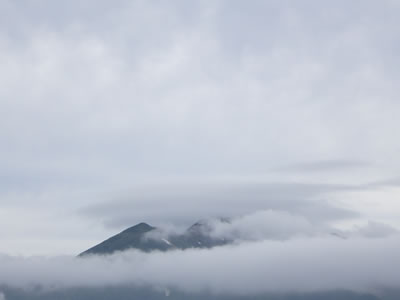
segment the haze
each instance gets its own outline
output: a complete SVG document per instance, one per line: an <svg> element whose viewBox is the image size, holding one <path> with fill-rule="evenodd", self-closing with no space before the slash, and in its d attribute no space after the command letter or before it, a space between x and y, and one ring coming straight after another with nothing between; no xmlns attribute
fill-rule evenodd
<svg viewBox="0 0 400 300"><path fill-rule="evenodd" d="M295 290L303 292L342 289L368 293L387 288L399 288L398 255L400 220L400 185L399 92L400 2L391 0L377 1L293 1L179 0L167 1L28 1L0 0L0 300L8 298L2 287L26 288L36 284L45 287L64 287L136 284L177 288L184 291L204 291L245 294ZM230 224L215 222L212 235L236 239L233 245L211 249L148 253L130 251L105 258L89 258L77 262L76 255L128 227L143 221L161 228L167 233L180 231L200 219L230 218ZM140 264L142 273L131 273L128 266ZM255 279L272 278L269 285ZM232 275L242 271L247 280ZM80 281L77 272L91 278ZM100 270L113 269L113 277ZM301 277L304 269L310 269L309 276Z"/></svg>

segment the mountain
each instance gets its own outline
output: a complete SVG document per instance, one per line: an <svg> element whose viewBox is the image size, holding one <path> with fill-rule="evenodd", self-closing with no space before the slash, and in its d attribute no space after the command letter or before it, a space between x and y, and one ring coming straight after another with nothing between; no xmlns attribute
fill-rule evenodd
<svg viewBox="0 0 400 300"><path fill-rule="evenodd" d="M87 250L78 255L81 256L90 255L104 255L111 254L117 251L123 251L129 249L135 249L146 252L150 252L155 250L162 251L166 251L176 249L201 248L209 248L230 243L231 241L214 237L210 234L212 229L210 222L206 220L202 220L192 225L182 234L177 234L165 235L162 229L151 226L146 223L140 223L125 230L117 234ZM222 222L228 222L224 219L221 219Z"/></svg>

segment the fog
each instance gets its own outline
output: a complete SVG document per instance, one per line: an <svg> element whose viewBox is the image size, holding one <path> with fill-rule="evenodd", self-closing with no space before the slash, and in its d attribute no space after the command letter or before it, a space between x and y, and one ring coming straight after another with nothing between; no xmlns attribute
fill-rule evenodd
<svg viewBox="0 0 400 300"><path fill-rule="evenodd" d="M345 240L334 238L301 238L288 241L260 241L206 250L190 250L148 254L135 251L114 254L108 257L89 257L85 258L63 257L33 257L27 258L4 256L0 258L1 269L0 274L0 284L14 287L31 288L41 286L47 289L70 287L119 285L134 284L177 288L181 290L196 292L204 291L252 294L271 291L283 292L346 289L357 291L373 291L390 287L395 288L400 285L400 255L398 250L400 246L400 239L392 237L381 239L364 239Z"/></svg>
<svg viewBox="0 0 400 300"><path fill-rule="evenodd" d="M389 226L372 222L363 228L356 228L345 237L318 231L301 218L280 212L266 211L233 219L229 222L215 222L212 226L214 234L239 237L251 237L246 240L242 239L231 245L205 249L174 250L167 252L155 252L147 253L131 250L106 256L96 256L76 257L68 256L48 257L38 256L32 257L0 256L0 285L30 290L40 287L46 290L55 290L65 288L115 286L150 286L163 289L175 289L187 292L204 292L249 295L270 292L305 292L339 290L348 290L360 292L378 292L383 289L396 288L400 285L400 237L395 229L388 230ZM371 228L374 235L370 236Z"/></svg>

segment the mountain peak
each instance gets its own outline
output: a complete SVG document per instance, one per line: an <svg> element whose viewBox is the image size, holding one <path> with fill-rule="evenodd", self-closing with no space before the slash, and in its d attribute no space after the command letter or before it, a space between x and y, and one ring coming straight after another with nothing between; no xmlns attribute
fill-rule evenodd
<svg viewBox="0 0 400 300"><path fill-rule="evenodd" d="M156 229L156 227L154 227L146 223L142 222L135 225L123 231L124 232L135 232L139 233L141 232L143 233Z"/></svg>
<svg viewBox="0 0 400 300"><path fill-rule="evenodd" d="M123 231L118 234L113 236L99 244L83 252L78 256L83 256L91 254L109 254L113 253L117 251L123 251L131 248L135 248L144 251L149 251L160 248L160 246L152 240L146 239L146 233L157 228L149 225L149 224L142 222Z"/></svg>
<svg viewBox="0 0 400 300"><path fill-rule="evenodd" d="M208 232L212 230L216 223L230 223L230 219L222 217L216 217L218 218L214 218L202 219L198 221L191 226L190 226L188 230L191 231L199 231Z"/></svg>

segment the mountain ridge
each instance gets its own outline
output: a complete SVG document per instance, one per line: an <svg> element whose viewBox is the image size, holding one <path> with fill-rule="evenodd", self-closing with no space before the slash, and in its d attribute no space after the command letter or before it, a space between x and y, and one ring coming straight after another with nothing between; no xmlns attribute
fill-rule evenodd
<svg viewBox="0 0 400 300"><path fill-rule="evenodd" d="M80 257L90 255L108 255L116 252L134 249L144 252L161 251L167 251L177 249L183 250L190 248L210 248L225 245L233 241L222 238L218 238L214 237L210 234L211 230L211 226L209 222L205 220L200 220L189 227L181 234L170 234L168 235L162 234L162 229L150 225L144 222L139 223L126 229L115 235L86 250L78 255ZM148 236L149 232L155 232L154 236ZM227 222L225 218L220 220Z"/></svg>

